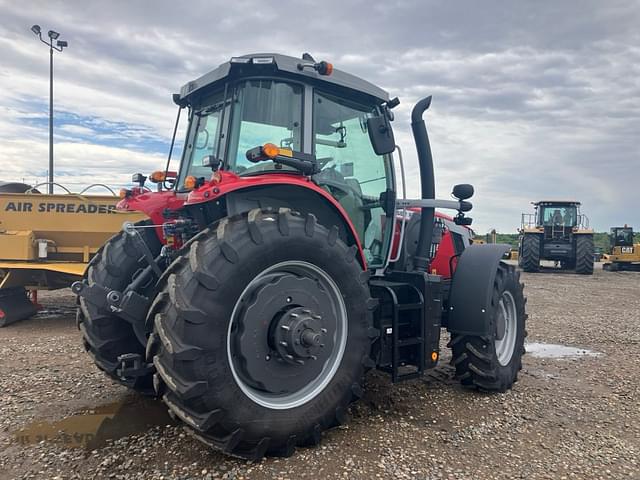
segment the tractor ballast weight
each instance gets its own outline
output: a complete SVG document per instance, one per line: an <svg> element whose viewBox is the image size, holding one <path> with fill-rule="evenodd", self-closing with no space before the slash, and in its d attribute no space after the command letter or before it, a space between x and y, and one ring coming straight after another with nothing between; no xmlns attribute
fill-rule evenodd
<svg viewBox="0 0 640 480"><path fill-rule="evenodd" d="M363 395L362 376L371 367L389 373L393 382L416 378L439 363L441 330L448 328L456 373L465 387L493 391L510 389L522 364L525 318L523 288L515 268L501 262L503 246L470 246L471 185L457 185L453 190L456 200L436 200L431 150L423 117L432 100L429 96L416 104L410 117L421 172L421 199L398 198L394 171L393 108L400 102L372 84L304 55L301 59L272 54L238 56L184 87L174 98L180 109L189 106L190 119L179 172L156 172L149 177L159 188L152 194L145 187L146 176L137 173L118 209L143 212L151 219L145 224L131 225L111 240L89 269L86 280L72 286L81 299L78 317L87 350L101 369L126 386L158 396L202 441L231 455L254 459L267 455L291 455L297 446L318 444L322 431L345 421L349 403ZM455 218L436 212L436 208L456 210Z"/></svg>

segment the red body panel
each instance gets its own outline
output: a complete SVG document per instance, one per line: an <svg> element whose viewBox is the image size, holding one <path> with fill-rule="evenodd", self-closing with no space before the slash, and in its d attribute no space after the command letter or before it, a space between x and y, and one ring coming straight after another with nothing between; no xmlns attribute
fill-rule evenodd
<svg viewBox="0 0 640 480"><path fill-rule="evenodd" d="M457 258L454 258L450 264L451 257L455 256L455 251L451 232L447 230L443 235L441 242L438 247L436 254L430 265L430 272L440 275L445 278L451 278L452 274L451 267L455 270L457 262Z"/></svg>
<svg viewBox="0 0 640 480"><path fill-rule="evenodd" d="M177 194L174 190L157 192L148 191L137 193L139 191L133 190L132 195L125 198L117 204L117 209L127 211L139 211L147 215L155 225L162 225L166 220L163 215L164 209L175 210L182 208L186 200L186 194Z"/></svg>
<svg viewBox="0 0 640 480"><path fill-rule="evenodd" d="M451 266L455 270L457 259L455 258L450 262L451 257L455 255L455 249L451 233L446 228L437 250L436 254L429 267L429 272L439 275L446 279L450 279L452 275ZM391 258L395 258L400 247L400 237L402 218L397 218L392 246L392 253ZM453 218L449 216L436 211L434 216L448 222L453 222ZM408 209L419 214L420 209Z"/></svg>

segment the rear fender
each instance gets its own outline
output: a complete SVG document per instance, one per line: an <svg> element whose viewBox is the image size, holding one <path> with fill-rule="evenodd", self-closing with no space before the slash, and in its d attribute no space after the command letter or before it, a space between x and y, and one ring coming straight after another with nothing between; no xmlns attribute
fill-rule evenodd
<svg viewBox="0 0 640 480"><path fill-rule="evenodd" d="M217 206L219 202L225 206L225 215L231 216L240 214L256 208L289 208L304 214L310 213L316 217L318 222L328 228L338 226L339 235L346 244L355 246L359 262L363 269L367 269L363 249L353 224L345 210L329 193L307 181L307 184L275 183L270 183L262 185L250 185L228 191L225 195L220 195L213 201L187 204L185 208L200 210L208 221L215 221L221 213Z"/></svg>
<svg viewBox="0 0 640 480"><path fill-rule="evenodd" d="M448 304L448 316L447 327L450 332L466 335L477 336L490 334L490 327L491 301L497 269L503 255L510 249L509 245L503 244L490 244L480 245L476 244L468 246L460 257L453 277Z"/></svg>

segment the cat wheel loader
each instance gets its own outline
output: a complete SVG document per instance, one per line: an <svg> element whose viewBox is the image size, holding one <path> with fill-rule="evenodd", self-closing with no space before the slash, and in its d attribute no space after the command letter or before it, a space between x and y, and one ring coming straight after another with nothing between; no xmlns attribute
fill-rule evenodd
<svg viewBox="0 0 640 480"><path fill-rule="evenodd" d="M603 255L603 269L609 271L631 270L636 271L640 271L640 243L634 243L634 232L632 227L626 225L623 227L612 227L609 234L610 247L609 252Z"/></svg>

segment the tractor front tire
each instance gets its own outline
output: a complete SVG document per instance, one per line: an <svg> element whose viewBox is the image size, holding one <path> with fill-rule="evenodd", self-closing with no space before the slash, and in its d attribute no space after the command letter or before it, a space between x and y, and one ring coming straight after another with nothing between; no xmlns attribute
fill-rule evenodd
<svg viewBox="0 0 640 480"><path fill-rule="evenodd" d="M524 353L525 325L526 319L525 306L526 300L523 293L524 285L520 283L518 270L500 261L494 282L490 308L490 334L483 336L459 335L453 333L449 345L452 349L452 363L463 386L482 390L503 392L512 387L522 367L522 357Z"/></svg>
<svg viewBox="0 0 640 480"><path fill-rule="evenodd" d="M368 275L359 264L355 247L349 247L338 237L338 227L325 228L310 214L303 216L286 209L276 211L255 209L247 213L224 219L198 235L188 250L170 266L164 278L164 285L150 309L148 322L153 320L155 327L147 348L148 359L156 365L154 385L171 412L189 427L197 438L214 448L234 456L255 460L267 455L290 456L297 446L318 444L323 431L345 422L348 405L363 394L362 381L364 371L374 365L370 357L371 344L377 333L372 324L372 313L376 305L368 290Z"/></svg>
<svg viewBox="0 0 640 480"><path fill-rule="evenodd" d="M522 241L522 254L520 258L521 259L520 263L521 267L525 272L534 273L539 271L540 263L540 236L537 234L524 234Z"/></svg>
<svg viewBox="0 0 640 480"><path fill-rule="evenodd" d="M137 337L131 324L111 312L88 301L80 296L77 314L77 324L82 333L84 346L98 367L114 380L123 385L144 394L153 395L152 375L126 379L118 376L117 371L119 366L118 357L130 353L139 354L144 358L145 346ZM121 231L106 242L90 262L85 278L89 285L97 284L121 292L127 287L134 277L146 265L141 248L131 236ZM154 255L159 253L161 246L153 228L143 228L140 233ZM149 222L141 222L143 226Z"/></svg>
<svg viewBox="0 0 640 480"><path fill-rule="evenodd" d="M577 274L592 275L594 270L594 247L593 236L588 234L577 235L576 242L576 265L575 270Z"/></svg>

